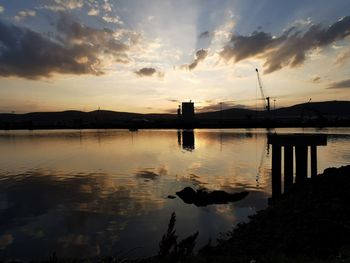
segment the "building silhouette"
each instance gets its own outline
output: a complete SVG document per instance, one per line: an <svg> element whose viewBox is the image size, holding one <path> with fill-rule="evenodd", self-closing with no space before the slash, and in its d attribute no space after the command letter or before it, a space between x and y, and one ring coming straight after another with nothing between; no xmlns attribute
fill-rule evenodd
<svg viewBox="0 0 350 263"><path fill-rule="evenodd" d="M190 102L182 102L182 120L185 122L193 122L194 120L194 104L191 100Z"/></svg>

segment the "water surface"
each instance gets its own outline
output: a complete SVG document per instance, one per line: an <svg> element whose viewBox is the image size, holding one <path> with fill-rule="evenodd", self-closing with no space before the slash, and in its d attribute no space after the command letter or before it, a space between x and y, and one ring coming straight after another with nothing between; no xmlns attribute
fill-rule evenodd
<svg viewBox="0 0 350 263"><path fill-rule="evenodd" d="M0 259L47 259L54 251L61 257L85 257L127 254L132 257L156 255L161 237L166 230L170 214L175 210L177 217L176 228L180 239L199 231L197 248L231 230L237 223L248 220L248 216L267 206L267 200L270 196L271 152L267 144L267 131L262 129L227 129L186 131L166 130L142 130L135 132L124 130L92 130L0 131ZM330 166L338 167L350 163L350 128L345 128L331 129L276 129L268 132L289 133L322 133L328 135L328 146L318 148L318 172ZM235 203L200 207L183 203L179 198L167 199L171 195L187 186L197 189L224 190L228 192L249 191L248 197Z"/></svg>

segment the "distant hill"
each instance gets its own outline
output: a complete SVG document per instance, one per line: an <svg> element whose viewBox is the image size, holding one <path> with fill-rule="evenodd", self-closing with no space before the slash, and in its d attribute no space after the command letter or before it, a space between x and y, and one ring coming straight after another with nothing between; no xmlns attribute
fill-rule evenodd
<svg viewBox="0 0 350 263"><path fill-rule="evenodd" d="M328 101L326 102L318 102L298 104L296 105L276 110L276 114L280 116L299 116L303 114L307 114L311 115L313 114L318 115L320 114L326 116L331 116L346 117L350 116L350 101Z"/></svg>
<svg viewBox="0 0 350 263"><path fill-rule="evenodd" d="M253 110L238 108L231 108L233 109L228 109L220 111L209 112L205 112L196 114L196 118L199 119L242 119L246 118L250 116L254 116L257 112Z"/></svg>
<svg viewBox="0 0 350 263"><path fill-rule="evenodd" d="M74 111L70 110L59 112L37 112L22 114L14 114L4 113L0 114L0 129L37 128L85 128L108 127L129 127L133 126L146 127L178 127L177 114L146 114L100 110L88 112ZM268 113L265 111L257 111L239 108L225 109L227 110L200 113L196 113L196 118L198 127L204 127L208 124L213 125L219 121L224 121L229 126L242 124L244 125L248 122L249 126L254 126L254 121L260 120L260 127L263 123L262 118L272 118L276 121L282 122L294 120L294 123L302 121L319 120L325 121L332 120L350 120L350 101L328 101L326 102L321 102L305 103L273 110Z"/></svg>
<svg viewBox="0 0 350 263"><path fill-rule="evenodd" d="M350 101L328 101L324 102L319 102L307 103L299 104L288 107L280 108L275 110L271 110L269 116L266 111L257 111L253 110L236 108L224 110L222 111L208 112L196 114L196 117L200 119L241 119L258 116L261 117L269 117L273 116L278 117L294 117L313 116L318 117L322 116L327 117L350 117Z"/></svg>
<svg viewBox="0 0 350 263"><path fill-rule="evenodd" d="M63 121L63 122L75 120L86 121L98 120L98 119L106 121L117 120L129 120L135 118L148 118L152 119L163 118L175 118L175 114L146 114L123 112L119 112L103 110L99 110L88 112L77 111L67 110L69 111L55 112L37 112L22 114L8 114L0 113L0 121L14 121L12 120L21 121L47 121L52 122L59 121Z"/></svg>

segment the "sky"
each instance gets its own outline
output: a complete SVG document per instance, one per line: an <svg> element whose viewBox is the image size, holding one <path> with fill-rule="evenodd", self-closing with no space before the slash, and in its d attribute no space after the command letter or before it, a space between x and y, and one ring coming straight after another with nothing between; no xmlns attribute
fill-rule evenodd
<svg viewBox="0 0 350 263"><path fill-rule="evenodd" d="M269 0L25 0L0 0L0 112L12 112L21 113L39 111L54 111L73 110L90 111L98 109L145 113L176 112L177 106L183 101L193 100L197 111L220 110L220 104L225 108L238 107L256 108L264 106L255 69L259 69L264 95L271 97L272 107L278 108L310 101L350 100L350 2L346 0L295 0L291 1Z"/></svg>

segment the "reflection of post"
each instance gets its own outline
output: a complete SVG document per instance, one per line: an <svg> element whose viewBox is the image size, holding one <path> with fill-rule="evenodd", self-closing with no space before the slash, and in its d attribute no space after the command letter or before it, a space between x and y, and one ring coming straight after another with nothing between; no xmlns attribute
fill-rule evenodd
<svg viewBox="0 0 350 263"><path fill-rule="evenodd" d="M181 144L181 130L178 130L177 133L178 145L180 148Z"/></svg>
<svg viewBox="0 0 350 263"><path fill-rule="evenodd" d="M292 186L293 184L293 147L289 145L284 147L284 192L288 192Z"/></svg>
<svg viewBox="0 0 350 263"><path fill-rule="evenodd" d="M281 146L278 144L273 144L272 147L272 192L273 198L277 197L277 196L281 195Z"/></svg>
<svg viewBox="0 0 350 263"><path fill-rule="evenodd" d="M317 150L316 145L311 145L311 173L311 177L313 177L317 176Z"/></svg>
<svg viewBox="0 0 350 263"><path fill-rule="evenodd" d="M220 152L222 152L222 147L223 149L222 145L223 147L223 133L224 132L220 131Z"/></svg>
<svg viewBox="0 0 350 263"><path fill-rule="evenodd" d="M195 149L195 142L194 131L192 130L186 130L182 131L182 145L184 150L186 150L191 151Z"/></svg>
<svg viewBox="0 0 350 263"><path fill-rule="evenodd" d="M307 178L307 146L305 145L299 145L295 147L296 157L296 183L299 183L305 181Z"/></svg>

